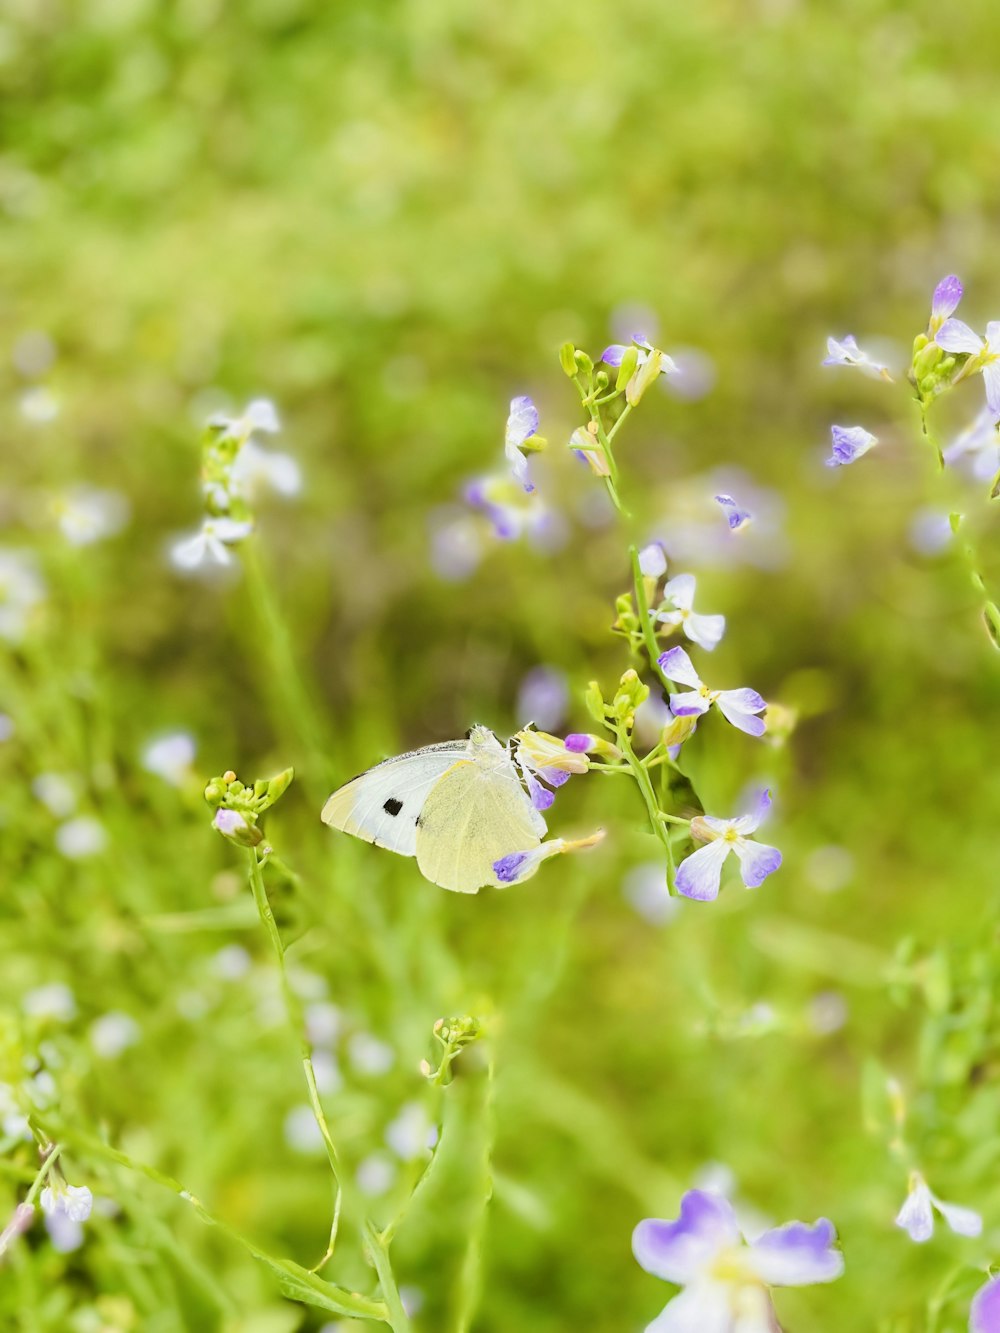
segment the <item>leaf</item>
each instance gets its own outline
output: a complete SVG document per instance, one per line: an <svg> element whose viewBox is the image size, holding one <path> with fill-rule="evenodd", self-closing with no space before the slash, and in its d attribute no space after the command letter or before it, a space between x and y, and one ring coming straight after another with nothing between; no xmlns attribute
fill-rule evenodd
<svg viewBox="0 0 1000 1333"><path fill-rule="evenodd" d="M994 647L1000 650L1000 608L992 601L986 601L983 612L983 619Z"/></svg>
<svg viewBox="0 0 1000 1333"><path fill-rule="evenodd" d="M274 1258L254 1247L252 1251L257 1259L275 1274L280 1290L285 1297L316 1308L347 1316L388 1322L387 1309L382 1302L347 1291L322 1279L290 1260Z"/></svg>

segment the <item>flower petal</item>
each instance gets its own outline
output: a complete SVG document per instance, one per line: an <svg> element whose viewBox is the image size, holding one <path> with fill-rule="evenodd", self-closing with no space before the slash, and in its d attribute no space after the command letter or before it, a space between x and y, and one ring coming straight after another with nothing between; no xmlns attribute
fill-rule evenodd
<svg viewBox="0 0 1000 1333"><path fill-rule="evenodd" d="M689 1287L673 1298L655 1320L647 1326L645 1333L732 1333L733 1328L729 1289L723 1284L709 1280Z"/></svg>
<svg viewBox="0 0 1000 1333"><path fill-rule="evenodd" d="M952 315L962 299L963 293L963 287L959 278L955 275L949 275L940 281L934 291L932 301L932 319L943 322Z"/></svg>
<svg viewBox="0 0 1000 1333"><path fill-rule="evenodd" d="M827 466L843 466L852 463L869 451L878 442L877 437L860 426L848 427L833 425L831 431L833 453L827 461Z"/></svg>
<svg viewBox="0 0 1000 1333"><path fill-rule="evenodd" d="M671 711L675 717L701 716L707 712L710 706L708 700L698 691L674 693L669 694L668 698Z"/></svg>
<svg viewBox="0 0 1000 1333"><path fill-rule="evenodd" d="M663 548L657 541L648 545L641 550L638 557L640 570L645 577L659 578L666 572L667 566L666 557Z"/></svg>
<svg viewBox="0 0 1000 1333"><path fill-rule="evenodd" d="M665 1280L685 1285L693 1281L721 1250L740 1242L740 1234L731 1205L720 1195L700 1190L688 1190L682 1198L678 1220L672 1222L661 1219L643 1219L633 1231L632 1246L636 1260L644 1270Z"/></svg>
<svg viewBox="0 0 1000 1333"><path fill-rule="evenodd" d="M600 359L603 363L609 366L616 367L620 366L627 349L626 345L620 344L614 344L608 346L602 353Z"/></svg>
<svg viewBox="0 0 1000 1333"><path fill-rule="evenodd" d="M763 735L766 729L764 720L753 715L765 711L767 704L758 692L746 687L739 689L719 692L715 701L720 711L731 724L747 734L757 737Z"/></svg>
<svg viewBox="0 0 1000 1333"><path fill-rule="evenodd" d="M969 1333L997 1333L1000 1328L1000 1277L995 1277L977 1292L972 1302L970 1313Z"/></svg>
<svg viewBox="0 0 1000 1333"><path fill-rule="evenodd" d="M519 446L537 432L539 424L539 413L531 398L527 396L519 396L511 400L505 435L505 443L509 446Z"/></svg>
<svg viewBox="0 0 1000 1333"><path fill-rule="evenodd" d="M720 838L703 846L683 860L677 869L675 883L677 890L681 895L700 901L711 901L717 898L719 892L722 866L735 844Z"/></svg>
<svg viewBox="0 0 1000 1333"><path fill-rule="evenodd" d="M687 653L682 647L674 647L661 654L657 660L661 671L670 680L698 688L703 684Z"/></svg>
<svg viewBox="0 0 1000 1333"><path fill-rule="evenodd" d="M758 888L768 876L779 868L782 862L782 854L777 848L742 839L733 845L740 864L741 874L745 888Z"/></svg>
<svg viewBox="0 0 1000 1333"><path fill-rule="evenodd" d="M692 609L696 587L696 577L688 572L676 576L667 582L663 590L664 601L671 601L676 608L684 610Z"/></svg>
<svg viewBox="0 0 1000 1333"><path fill-rule="evenodd" d="M724 635L726 623L725 616L720 614L706 615L691 612L684 624L684 631L688 638L707 651L713 651Z"/></svg>
<svg viewBox="0 0 1000 1333"><path fill-rule="evenodd" d="M733 822L737 832L743 835L747 835L756 831L769 812L772 804L770 789L762 789L759 793L753 811L747 814L737 817Z"/></svg>
<svg viewBox="0 0 1000 1333"><path fill-rule="evenodd" d="M933 1202L951 1230L956 1234L965 1237L974 1238L982 1235L983 1223L981 1215L973 1209L962 1206L944 1202L935 1197Z"/></svg>
<svg viewBox="0 0 1000 1333"><path fill-rule="evenodd" d="M949 318L942 325L935 335L935 342L946 351L959 354L977 354L983 349L983 339L961 320Z"/></svg>
<svg viewBox="0 0 1000 1333"><path fill-rule="evenodd" d="M925 1181L918 1177L912 1185L906 1199L895 1219L895 1224L906 1232L915 1243L924 1243L932 1237L934 1229L933 1207L931 1193Z"/></svg>
<svg viewBox="0 0 1000 1333"><path fill-rule="evenodd" d="M1000 361L990 361L984 366L982 371L987 402L989 408L994 417L1000 418Z"/></svg>
<svg viewBox="0 0 1000 1333"><path fill-rule="evenodd" d="M797 1286L834 1280L842 1275L844 1268L843 1255L833 1247L836 1237L836 1230L828 1219L821 1219L811 1226L801 1222L792 1222L765 1233L750 1248L749 1262L761 1280L772 1286Z"/></svg>

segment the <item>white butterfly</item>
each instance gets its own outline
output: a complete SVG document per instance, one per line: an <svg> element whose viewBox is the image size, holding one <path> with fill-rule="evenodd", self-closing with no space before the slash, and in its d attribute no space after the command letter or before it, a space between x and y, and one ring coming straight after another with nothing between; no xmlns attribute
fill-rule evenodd
<svg viewBox="0 0 1000 1333"><path fill-rule="evenodd" d="M474 725L467 738L428 746L382 762L332 793L324 806L321 819L330 826L405 856L415 856L421 873L430 881L449 890L472 893L487 885L498 885L493 864L505 856L537 848L548 829L543 818L533 807L507 749L487 727Z"/></svg>

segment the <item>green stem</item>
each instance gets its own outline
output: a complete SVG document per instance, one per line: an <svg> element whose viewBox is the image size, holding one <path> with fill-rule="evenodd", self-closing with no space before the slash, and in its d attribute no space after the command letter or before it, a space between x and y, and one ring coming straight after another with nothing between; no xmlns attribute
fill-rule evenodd
<svg viewBox="0 0 1000 1333"><path fill-rule="evenodd" d="M395 1333L409 1333L412 1327L401 1300L389 1257L388 1245L371 1222L366 1221L364 1228L365 1240L377 1274L388 1313L388 1322Z"/></svg>
<svg viewBox="0 0 1000 1333"><path fill-rule="evenodd" d="M649 660L650 669L655 671L664 685L670 684L663 675L658 663L659 649L655 636L645 591L645 580L640 567L639 552L637 546L633 544L629 551L632 570L637 612L643 636L643 640Z"/></svg>
<svg viewBox="0 0 1000 1333"><path fill-rule="evenodd" d="M480 1162L484 1187L482 1205L470 1229L459 1277L458 1306L454 1333L467 1333L479 1303L481 1289L482 1252L488 1214L488 1207L493 1195L492 1159L496 1134L495 1100L495 1064L491 1055L488 1067L487 1084L483 1115L485 1131Z"/></svg>
<svg viewBox="0 0 1000 1333"><path fill-rule="evenodd" d="M625 756L645 803L651 827L665 847L669 868L673 871L673 852L669 836L664 825L649 775L633 750L630 739L623 724L619 724L616 729L617 741Z"/></svg>
<svg viewBox="0 0 1000 1333"><path fill-rule="evenodd" d="M34 1206L35 1201L43 1187L48 1176L55 1165L62 1152L62 1146L57 1143L52 1148L41 1165L24 1201L27 1204Z"/></svg>
<svg viewBox="0 0 1000 1333"><path fill-rule="evenodd" d="M111 1147L99 1139L66 1127L58 1137L84 1154L110 1162L143 1176L159 1186L170 1191L188 1204L203 1222L217 1229L271 1269L286 1273L307 1287L311 1286L320 1297L336 1300L342 1313L355 1317L387 1322L387 1309L384 1303L345 1290L317 1277L288 1260L278 1260L255 1245L238 1231L208 1211L198 1199L175 1179ZM53 1139L54 1133L43 1126Z"/></svg>
<svg viewBox="0 0 1000 1333"><path fill-rule="evenodd" d="M287 1017L299 1041L302 1062L311 1107L324 1144L333 1180L334 1197L332 1222L327 1251L317 1267L322 1267L332 1255L334 1251L342 1204L342 1190L338 1154L322 1106L317 1085L300 1001L289 981L283 943L268 899L256 848L249 848L250 884L261 921L270 939L278 964Z"/></svg>

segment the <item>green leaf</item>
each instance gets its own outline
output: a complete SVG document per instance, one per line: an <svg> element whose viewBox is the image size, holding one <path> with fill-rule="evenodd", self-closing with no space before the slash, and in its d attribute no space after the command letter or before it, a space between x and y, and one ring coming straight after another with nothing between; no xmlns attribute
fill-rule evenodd
<svg viewBox="0 0 1000 1333"><path fill-rule="evenodd" d="M986 602L983 611L984 622L994 647L1000 650L1000 609L992 600Z"/></svg>
<svg viewBox="0 0 1000 1333"><path fill-rule="evenodd" d="M346 1291L322 1279L290 1260L274 1258L255 1248L253 1252L256 1258L275 1275L281 1292L286 1298L333 1313L388 1323L388 1314L385 1303Z"/></svg>

